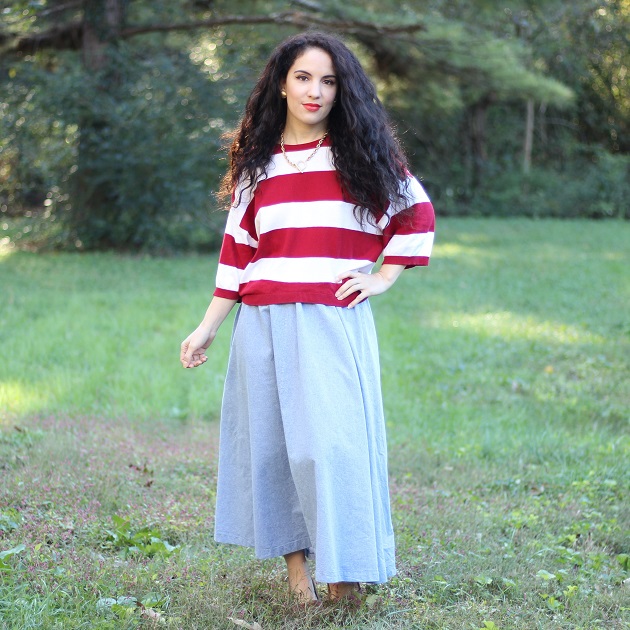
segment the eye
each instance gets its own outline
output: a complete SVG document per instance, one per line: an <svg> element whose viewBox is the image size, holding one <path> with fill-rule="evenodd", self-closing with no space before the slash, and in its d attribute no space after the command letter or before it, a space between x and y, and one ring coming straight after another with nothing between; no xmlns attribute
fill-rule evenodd
<svg viewBox="0 0 630 630"><path fill-rule="evenodd" d="M336 84L334 79L327 79L323 81L326 85L333 86Z"/></svg>
<svg viewBox="0 0 630 630"><path fill-rule="evenodd" d="M298 81L304 81L308 80L308 77L305 75L299 75L296 77Z"/></svg>

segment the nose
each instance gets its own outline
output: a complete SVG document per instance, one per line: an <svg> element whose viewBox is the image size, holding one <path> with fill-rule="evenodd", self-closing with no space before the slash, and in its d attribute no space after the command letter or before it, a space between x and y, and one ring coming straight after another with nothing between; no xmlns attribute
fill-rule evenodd
<svg viewBox="0 0 630 630"><path fill-rule="evenodd" d="M312 81L309 85L308 96L313 99L317 99L321 97L321 87L318 82L317 82Z"/></svg>

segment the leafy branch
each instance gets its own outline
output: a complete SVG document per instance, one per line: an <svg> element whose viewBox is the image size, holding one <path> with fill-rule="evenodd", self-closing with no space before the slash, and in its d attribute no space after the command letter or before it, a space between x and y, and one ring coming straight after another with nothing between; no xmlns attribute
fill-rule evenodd
<svg viewBox="0 0 630 630"><path fill-rule="evenodd" d="M304 28L315 26L349 34L370 34L376 36L394 36L413 33L424 30L425 26L420 23L396 24L380 24L354 19L328 19L299 11L289 11L260 15L219 15L207 19L176 23L160 23L132 26L121 30L120 37L126 39L145 34L162 32L187 31L212 28L229 25L258 25L271 24L293 26ZM42 32L25 35L5 32L0 32L0 47L4 46L4 54L11 53L32 54L44 49L67 50L79 50L82 46L84 27L84 21L75 21L61 26L56 26Z"/></svg>

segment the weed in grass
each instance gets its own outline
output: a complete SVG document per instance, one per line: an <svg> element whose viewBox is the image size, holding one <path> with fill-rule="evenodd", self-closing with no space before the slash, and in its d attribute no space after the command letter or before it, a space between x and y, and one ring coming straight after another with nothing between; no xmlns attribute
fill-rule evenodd
<svg viewBox="0 0 630 630"><path fill-rule="evenodd" d="M180 545L171 545L168 541L163 540L163 536L158 529L145 526L132 531L130 519L114 515L112 519L114 526L112 530L106 530L107 535L106 542L102 545L103 549L111 548L121 550L125 555L137 553L150 557L157 555L163 557L167 557L180 550Z"/></svg>

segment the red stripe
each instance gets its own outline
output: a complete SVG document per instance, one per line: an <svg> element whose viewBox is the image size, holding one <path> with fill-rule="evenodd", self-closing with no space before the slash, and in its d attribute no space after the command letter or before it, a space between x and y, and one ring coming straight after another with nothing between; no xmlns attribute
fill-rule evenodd
<svg viewBox="0 0 630 630"><path fill-rule="evenodd" d="M238 292L224 289L216 287L213 294L214 296L232 300L238 300L240 296Z"/></svg>
<svg viewBox="0 0 630 630"><path fill-rule="evenodd" d="M258 240L255 222L255 213L254 209L255 205L255 200L253 199L249 204L240 223L240 227L248 233L250 237L254 240Z"/></svg>
<svg viewBox="0 0 630 630"><path fill-rule="evenodd" d="M344 201L343 192L335 171L316 171L314 172L296 173L275 176L260 182L256 194L256 210L265 207L283 203L296 202L331 201Z"/></svg>
<svg viewBox="0 0 630 630"><path fill-rule="evenodd" d="M420 233L433 232L435 227L435 219L433 205L429 202L420 202L410 207L413 209L413 214L401 217L399 214L394 215L383 231L385 236L417 234Z"/></svg>
<svg viewBox="0 0 630 630"><path fill-rule="evenodd" d="M332 306L346 306L357 296L356 292L343 300L339 300L335 297L335 293L341 285L334 283L288 283L264 280L250 282L245 285L241 285L240 294L244 304L258 306L286 303L314 303Z"/></svg>
<svg viewBox="0 0 630 630"><path fill-rule="evenodd" d="M357 231L331 227L312 227L308 228L290 228L274 230L261 235L260 244L254 259L282 257L293 258L315 257L336 258L352 258L376 262L383 249L382 236Z"/></svg>
<svg viewBox="0 0 630 630"><path fill-rule="evenodd" d="M256 249L248 245L236 243L234 237L225 233L219 258L220 263L241 269L245 269L256 253Z"/></svg>
<svg viewBox="0 0 630 630"><path fill-rule="evenodd" d="M383 260L383 264L387 264L404 265L407 269L415 266L427 266L429 263L429 257L423 256L386 256Z"/></svg>

